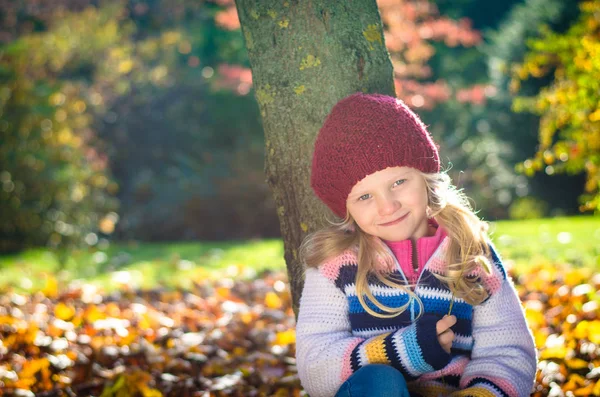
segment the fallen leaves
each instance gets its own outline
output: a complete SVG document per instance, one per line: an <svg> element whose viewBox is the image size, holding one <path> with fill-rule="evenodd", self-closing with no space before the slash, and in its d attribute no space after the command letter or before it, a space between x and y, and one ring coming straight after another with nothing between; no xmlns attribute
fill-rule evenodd
<svg viewBox="0 0 600 397"><path fill-rule="evenodd" d="M304 396L295 369L295 342L294 319L285 276L279 273L267 273L251 281L237 281L226 277L215 281L195 281L189 290L124 290L106 295L92 286L81 284L63 290L50 278L46 290L28 296L9 291L0 296L0 396L60 396L95 395L103 397L214 396ZM600 297L597 292L600 285L600 275L589 270L556 266L534 268L514 278L541 358L533 396L600 396Z"/></svg>
<svg viewBox="0 0 600 397"><path fill-rule="evenodd" d="M158 290L141 291L125 290L106 295L99 293L91 294L82 285L62 291L52 280L47 289L54 299L41 292L26 296L8 290L0 298L0 396L55 396L98 395L102 397L154 396L298 396L302 394L295 367L295 346L294 317L291 307L290 295L282 274L267 273L253 281L236 281L226 278L216 281L195 282L193 290Z"/></svg>
<svg viewBox="0 0 600 397"><path fill-rule="evenodd" d="M600 312L599 308L600 296L597 291L600 286L600 275L586 268L573 268L566 266L541 266L533 268L525 274L520 275L516 284L525 308L525 314L532 329L539 354L539 363L534 396L600 396Z"/></svg>

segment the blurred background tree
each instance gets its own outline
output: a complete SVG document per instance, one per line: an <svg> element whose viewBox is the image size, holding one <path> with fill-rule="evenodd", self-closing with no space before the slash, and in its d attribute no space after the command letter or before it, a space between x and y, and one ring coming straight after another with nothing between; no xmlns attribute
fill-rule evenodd
<svg viewBox="0 0 600 397"><path fill-rule="evenodd" d="M51 2L0 2L0 131L2 252L34 245L106 245L108 238L152 240L212 240L279 236L279 226L273 202L263 176L264 139L253 91L247 56L233 0L196 1L138 0L59 0ZM475 206L487 220L531 216L534 207L538 215L576 213L579 208L577 198L588 189L584 203L594 203L593 176L598 164L587 151L581 162L565 162L569 175L554 163L534 175L514 169L536 154L541 113L515 113L512 107L515 94L510 89L512 64L534 65L540 53L568 54L579 50L578 37L584 33L574 26L580 13L575 0L507 0L483 5L482 0L379 0L379 6L386 33L386 43L395 68L397 94L419 113L441 145L443 160L455 182L474 199ZM556 82L550 74L521 81L519 95L534 97ZM560 39L563 34L571 44L560 47L540 44L529 50L528 39ZM589 126L593 129L593 102L587 102ZM556 138L572 140L572 133L556 132ZM557 36L539 31L542 23ZM583 76L569 74L569 80Z"/></svg>
<svg viewBox="0 0 600 397"><path fill-rule="evenodd" d="M94 245L98 239L96 231L112 234L117 218L117 200L112 197L118 190L107 166L107 156L98 149L99 143L91 126L93 118L88 110L90 102L94 101L83 80L86 53L78 49L79 37L69 34L72 28L78 28L84 35L91 51L118 37L109 12L98 14L95 9L89 9L86 14L65 16L52 30L39 34L33 33L19 38L2 47L0 62L0 134L2 141L0 152L0 176L3 188L0 192L2 199L1 216L0 249L4 252L11 252L33 245L47 245L53 248L70 247L84 241Z"/></svg>
<svg viewBox="0 0 600 397"><path fill-rule="evenodd" d="M537 133L540 121L539 116L533 114L515 113L512 107L514 95L510 90L512 64L521 63L527 52L527 41L540 36L540 25L545 24L557 31L565 31L576 19L579 12L576 0L528 0L522 3L516 3L502 21L497 28L486 32L487 43L482 49L486 59L489 82L497 89L496 95L488 101L480 116L486 129L509 149L506 153L504 159L511 167L524 161L535 152L537 144ZM511 197L507 204L510 214L519 218L518 214L528 217L568 214L578 214L577 197L583 192L584 180L581 176L574 175L566 177L541 173L534 175L517 173L513 190L509 192ZM527 95L535 93L550 83L550 78L524 81L521 87ZM537 208L534 214L526 209Z"/></svg>
<svg viewBox="0 0 600 397"><path fill-rule="evenodd" d="M90 225L99 232L88 240L93 246L108 233L117 238L136 238L150 240L219 239L278 235L278 225L273 205L262 174L263 141L256 106L251 96L246 96L251 86L251 75L243 68L225 63L243 63L246 57L241 36L216 27L213 16L221 9L213 4L153 2L92 2L78 1L49 5L1 4L6 30L2 35L7 41L2 47L5 63L11 47L32 37L38 38L22 51L24 59L41 50L36 66L48 69L52 65L54 75L44 74L39 79L54 79L57 85L76 83L84 105L88 133L94 136L94 149L98 151L111 172L113 203L120 202L119 216L111 212L112 227L96 218ZM1 121L10 123L11 114L4 112ZM32 76L29 71L21 71L25 81ZM14 164L1 169L8 171L21 166ZM19 234L12 239L27 245ZM14 149L3 144L3 148L9 154ZM68 208L62 208L63 216L70 216ZM16 131L12 130L6 133L16 139ZM11 82L15 77L7 76L6 81ZM32 195L33 205L39 196ZM36 240L34 246L45 241Z"/></svg>
<svg viewBox="0 0 600 397"><path fill-rule="evenodd" d="M534 96L522 96L515 98L513 108L518 112L528 112L541 116L537 149L533 158L525 160L520 166L521 171L529 175L539 172L544 172L549 175L556 173L578 174L586 173L585 193L580 198L582 211L600 211L600 80L600 1L587 1L580 4L581 14L575 23L564 33L553 32L551 26L543 25L541 29L542 37L527 42L529 50L522 64L515 66L511 88L514 93L521 89L521 82L528 79L546 79L554 74L551 83L543 88Z"/></svg>

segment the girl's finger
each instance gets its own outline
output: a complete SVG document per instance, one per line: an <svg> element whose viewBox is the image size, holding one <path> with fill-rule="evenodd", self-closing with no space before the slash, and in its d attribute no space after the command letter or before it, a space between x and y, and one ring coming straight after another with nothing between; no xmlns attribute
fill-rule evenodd
<svg viewBox="0 0 600 397"><path fill-rule="evenodd" d="M436 330L438 335L444 332L452 326L456 324L457 320L455 316L451 315L452 316L446 316L440 320L436 323Z"/></svg>
<svg viewBox="0 0 600 397"><path fill-rule="evenodd" d="M440 343L440 344L442 348L445 352L450 353L451 349L451 342L450 344L448 343Z"/></svg>
<svg viewBox="0 0 600 397"><path fill-rule="evenodd" d="M451 345L454 339L454 332L450 330L449 330L445 332L438 337L440 344L445 345Z"/></svg>

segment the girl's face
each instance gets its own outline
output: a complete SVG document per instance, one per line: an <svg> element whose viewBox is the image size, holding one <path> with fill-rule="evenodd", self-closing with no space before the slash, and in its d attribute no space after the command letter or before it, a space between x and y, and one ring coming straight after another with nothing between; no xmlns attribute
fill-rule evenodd
<svg viewBox="0 0 600 397"><path fill-rule="evenodd" d="M356 184L352 189L347 200L347 208L350 214L360 228L365 232L388 241L415 240L428 234L428 221L426 212L428 203L427 189L425 181L417 170L407 167L390 167L367 176Z"/></svg>

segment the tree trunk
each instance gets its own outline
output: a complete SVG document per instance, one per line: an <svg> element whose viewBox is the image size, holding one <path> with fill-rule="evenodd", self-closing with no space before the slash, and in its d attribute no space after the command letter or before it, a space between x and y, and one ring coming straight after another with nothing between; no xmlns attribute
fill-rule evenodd
<svg viewBox="0 0 600 397"><path fill-rule="evenodd" d="M381 21L375 0L331 1L323 0L237 0L236 5L251 65L255 92L262 118L265 136L266 154L265 166L266 178L275 199L284 243L286 263L296 316L303 283L303 268L298 257L298 249L305 235L325 225L327 219L334 219L332 213L316 198L310 187L310 173L314 141L319 129L332 106L343 97L358 91L394 95L393 70L385 45Z"/></svg>

